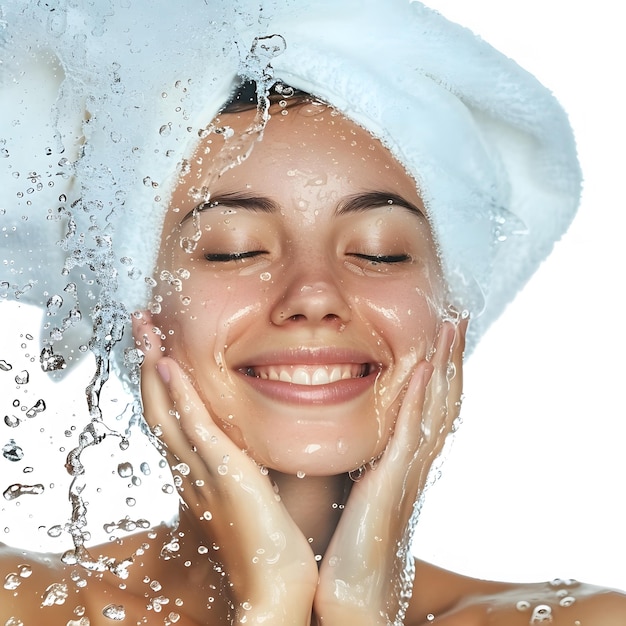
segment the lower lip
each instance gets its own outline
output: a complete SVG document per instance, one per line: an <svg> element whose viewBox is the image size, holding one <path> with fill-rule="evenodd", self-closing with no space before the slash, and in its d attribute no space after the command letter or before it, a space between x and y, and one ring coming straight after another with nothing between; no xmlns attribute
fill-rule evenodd
<svg viewBox="0 0 626 626"><path fill-rule="evenodd" d="M301 405L331 405L351 401L372 388L379 375L378 370L363 377L347 379L323 385L304 385L258 378L239 373L250 386L261 394L281 403Z"/></svg>

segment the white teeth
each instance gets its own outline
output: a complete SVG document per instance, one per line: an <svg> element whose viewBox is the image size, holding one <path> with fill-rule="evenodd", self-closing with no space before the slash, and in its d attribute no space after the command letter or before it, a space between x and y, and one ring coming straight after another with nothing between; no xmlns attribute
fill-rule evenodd
<svg viewBox="0 0 626 626"><path fill-rule="evenodd" d="M319 366L314 369L310 367L278 366L260 367L253 370L256 377L266 380L279 381L302 385L315 386L328 384L343 380L364 376L366 371L363 365L355 364L347 364L345 365Z"/></svg>
<svg viewBox="0 0 626 626"><path fill-rule="evenodd" d="M291 382L295 384L307 385L311 385L311 378L308 372L301 368L297 368L293 373Z"/></svg>
<svg viewBox="0 0 626 626"><path fill-rule="evenodd" d="M311 379L312 385L318 385L329 384L330 380L328 372L323 368L317 368L313 374Z"/></svg>

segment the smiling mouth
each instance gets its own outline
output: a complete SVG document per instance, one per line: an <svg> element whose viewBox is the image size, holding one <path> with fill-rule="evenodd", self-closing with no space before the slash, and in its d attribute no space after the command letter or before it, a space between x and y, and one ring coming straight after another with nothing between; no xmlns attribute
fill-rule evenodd
<svg viewBox="0 0 626 626"><path fill-rule="evenodd" d="M318 365L309 366L297 365L280 365L248 367L241 371L247 376L264 380L276 381L309 386L315 386L331 384L343 380L364 378L374 371L374 366L368 363L356 364L346 364Z"/></svg>

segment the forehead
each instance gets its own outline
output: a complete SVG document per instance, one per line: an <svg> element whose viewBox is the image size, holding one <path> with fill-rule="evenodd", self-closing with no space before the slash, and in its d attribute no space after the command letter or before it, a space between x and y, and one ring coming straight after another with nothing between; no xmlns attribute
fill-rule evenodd
<svg viewBox="0 0 626 626"><path fill-rule="evenodd" d="M281 181L299 180L302 193L315 194L334 193L375 190L399 195L423 209L414 180L378 139L331 107L321 103L312 102L299 104L288 108L272 107L270 119L261 131L253 130L256 110L224 114L215 119L212 125L213 131L202 139L184 168L185 174L180 177L172 199L176 212L185 214L196 205L207 201L215 193L252 190L262 187L269 192L280 193Z"/></svg>

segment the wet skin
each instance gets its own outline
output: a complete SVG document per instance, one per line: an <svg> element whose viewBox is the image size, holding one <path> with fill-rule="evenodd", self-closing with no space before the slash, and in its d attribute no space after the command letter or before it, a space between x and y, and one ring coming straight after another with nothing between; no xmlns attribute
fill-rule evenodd
<svg viewBox="0 0 626 626"><path fill-rule="evenodd" d="M75 620L88 615L91 626L112 623L101 612L109 604L125 606L124 624L248 624L387 625L397 610L398 544L404 540L413 505L459 411L465 322L443 321L445 294L435 247L415 184L388 152L363 130L324 106L307 105L274 115L246 161L223 171L240 149L223 149L224 134L203 139L176 187L163 233L155 307L133 317L135 340L146 356L142 369L142 394L147 422L159 432L180 486L183 503L177 529L162 528L90 550L121 560L133 554L128 578L122 581L110 574L90 575L77 566L65 566L56 558L46 560L8 549L3 554L3 571L17 571L28 561L34 572L16 590L0 590L0 624L15 616L25 622L81 625ZM565 589L577 602L562 608L554 585L513 585L468 579L416 561L416 587L404 623L413 626L431 623L429 613L443 626L526 626L532 613L518 610L518 601L551 606L553 624L611 626L624 623L624 598L619 594L575 584ZM70 595L62 604L41 608L41 598L49 584L67 582ZM235 140L250 126L253 113L223 116L219 123L233 129ZM346 474L366 464L361 480L352 484ZM159 550L174 537L177 544L166 560ZM157 612L154 598L167 600ZM76 572L89 583L76 585Z"/></svg>
<svg viewBox="0 0 626 626"><path fill-rule="evenodd" d="M410 370L432 350L443 307L444 290L435 247L414 182L384 148L366 132L326 107L310 104L273 117L247 160L218 176L220 158L214 156L223 139L214 134L199 147L187 173L177 187L165 225L159 268L174 276L185 275L178 293L164 280L157 289L164 301L154 321L165 335L166 353L176 359L195 381L204 403L210 406L226 433L261 465L289 474L334 475L355 469L381 454L393 429L394 411L387 408L395 403ZM236 138L252 121L253 113L223 116L218 122L234 129ZM184 250L195 237L195 250ZM209 189L209 194L189 192Z"/></svg>

